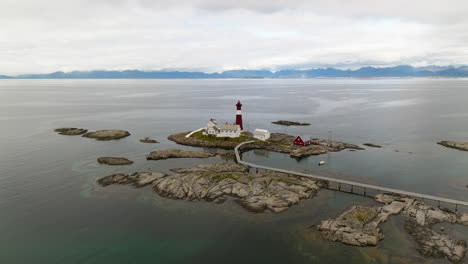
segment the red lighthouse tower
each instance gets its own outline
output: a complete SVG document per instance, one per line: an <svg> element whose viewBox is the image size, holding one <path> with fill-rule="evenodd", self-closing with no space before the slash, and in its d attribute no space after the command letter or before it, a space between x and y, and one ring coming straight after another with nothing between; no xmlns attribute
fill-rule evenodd
<svg viewBox="0 0 468 264"><path fill-rule="evenodd" d="M239 125L241 130L243 130L242 114L241 111L242 104L241 103L239 99L236 105L237 109L236 116L236 120L235 124Z"/></svg>

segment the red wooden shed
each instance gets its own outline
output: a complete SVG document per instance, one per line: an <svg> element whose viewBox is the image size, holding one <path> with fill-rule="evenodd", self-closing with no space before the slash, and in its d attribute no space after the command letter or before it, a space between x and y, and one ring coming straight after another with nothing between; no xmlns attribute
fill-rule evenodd
<svg viewBox="0 0 468 264"><path fill-rule="evenodd" d="M299 136L298 135L294 141L293 140L293 145L296 146L304 146L305 144L301 137Z"/></svg>

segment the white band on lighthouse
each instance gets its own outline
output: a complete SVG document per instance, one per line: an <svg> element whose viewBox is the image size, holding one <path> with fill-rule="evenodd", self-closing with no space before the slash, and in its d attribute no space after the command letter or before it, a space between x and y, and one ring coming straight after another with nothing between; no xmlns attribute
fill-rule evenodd
<svg viewBox="0 0 468 264"><path fill-rule="evenodd" d="M237 110L236 115L241 115L241 110Z"/></svg>

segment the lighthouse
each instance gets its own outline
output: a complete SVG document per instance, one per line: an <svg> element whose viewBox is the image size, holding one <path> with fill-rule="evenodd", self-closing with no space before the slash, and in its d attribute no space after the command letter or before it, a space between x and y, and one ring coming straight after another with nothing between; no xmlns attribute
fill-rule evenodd
<svg viewBox="0 0 468 264"><path fill-rule="evenodd" d="M236 120L235 124L239 125L241 130L243 130L242 114L241 111L242 104L241 103L239 99L236 105L237 109L236 116Z"/></svg>

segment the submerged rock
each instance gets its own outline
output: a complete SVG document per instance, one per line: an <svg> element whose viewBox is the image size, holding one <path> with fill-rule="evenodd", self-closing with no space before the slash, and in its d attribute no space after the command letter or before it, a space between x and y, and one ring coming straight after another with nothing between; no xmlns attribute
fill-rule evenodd
<svg viewBox="0 0 468 264"><path fill-rule="evenodd" d="M54 131L61 135L81 135L87 132L88 131L87 129L77 128L58 128L54 130Z"/></svg>
<svg viewBox="0 0 468 264"><path fill-rule="evenodd" d="M128 131L122 130L100 130L93 132L89 132L85 134L82 135L83 137L92 138L102 141L114 140L123 138L127 137L131 135Z"/></svg>
<svg viewBox="0 0 468 264"><path fill-rule="evenodd" d="M172 169L173 174L160 176L161 174L151 177L147 177L142 186L151 184L155 192L164 197L176 199L180 199L214 201L220 203L226 200L226 196L234 197L238 203L248 210L254 212L260 212L269 211L277 213L285 211L291 206L299 203L300 200L312 197L320 188L316 180L305 177L298 177L281 173L270 173L261 175L248 173L249 168L243 165L232 163L215 163L211 164L200 165L192 168L184 168ZM106 186L110 184L132 184L139 186L135 183L142 182L143 173L131 174L133 175L121 174L116 174L105 177L98 181L101 185Z"/></svg>
<svg viewBox="0 0 468 264"><path fill-rule="evenodd" d="M113 165L129 165L134 163L133 161L126 159L128 158L118 157L101 157L97 159L98 163L102 164Z"/></svg>
<svg viewBox="0 0 468 264"><path fill-rule="evenodd" d="M465 256L467 248L466 241L456 239L446 234L439 233L434 230L432 225L443 222L448 222L454 224L460 224L468 226L468 213L456 213L451 211L434 208L412 198L390 194L379 194L375 197L375 201L386 205L377 207L354 206L335 219L323 221L318 227L323 238L333 241L340 241L346 244L358 246L374 246L384 237L381 230L378 226L387 220L390 215L396 215L401 213L406 219L405 226L405 230L414 237L418 245L418 250L422 255L440 258L445 258L454 263L458 263L462 261Z"/></svg>
<svg viewBox="0 0 468 264"><path fill-rule="evenodd" d="M304 123L292 121L282 120L277 121L271 122L274 124L286 126L308 126L311 124L309 123Z"/></svg>
<svg viewBox="0 0 468 264"><path fill-rule="evenodd" d="M404 205L403 203L394 204L379 207L354 206L335 219L322 221L318 228L321 234L325 239L333 241L339 241L345 244L357 246L376 246L378 242L384 238L384 236L379 226L381 223L386 222L390 215L400 213Z"/></svg>
<svg viewBox="0 0 468 264"><path fill-rule="evenodd" d="M370 147L377 148L381 148L382 146L376 144L370 143L364 143L363 145Z"/></svg>
<svg viewBox="0 0 468 264"><path fill-rule="evenodd" d="M446 147L458 149L459 150L468 151L468 142L449 141L441 141L436 143Z"/></svg>
<svg viewBox="0 0 468 264"><path fill-rule="evenodd" d="M434 257L439 258L445 258L449 260L454 263L458 263L462 261L465 256L467 247L467 242L462 240L458 240L446 234L439 233L428 227L421 225L414 220L416 219L411 218L406 221L405 225L405 229L408 233L414 237L419 246L417 250L424 256Z"/></svg>
<svg viewBox="0 0 468 264"><path fill-rule="evenodd" d="M146 137L143 139L138 140L143 143L160 143L156 140L152 139L148 137Z"/></svg>
<svg viewBox="0 0 468 264"><path fill-rule="evenodd" d="M376 196L376 202L387 203L404 202L404 207L402 213L407 219L405 223L405 230L414 237L418 245L418 250L422 255L439 258L445 258L454 263L459 263L464 259L467 248L467 242L463 240L458 240L447 234L440 233L433 230L433 226L438 223L449 222L447 223L458 224L468 226L468 213L455 212L445 209L434 208L414 199L388 194L380 194Z"/></svg>

